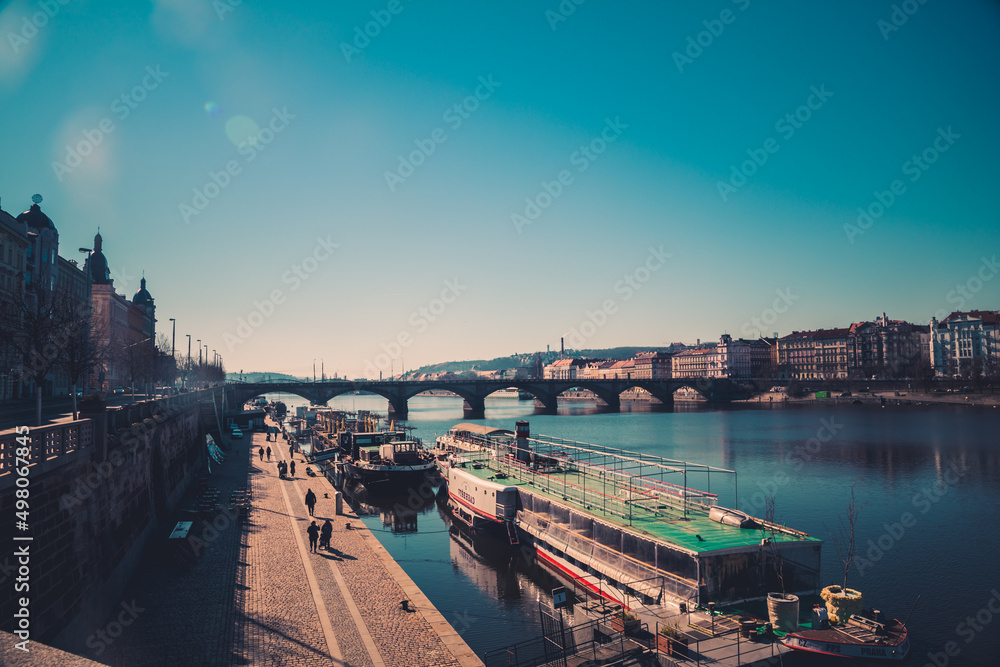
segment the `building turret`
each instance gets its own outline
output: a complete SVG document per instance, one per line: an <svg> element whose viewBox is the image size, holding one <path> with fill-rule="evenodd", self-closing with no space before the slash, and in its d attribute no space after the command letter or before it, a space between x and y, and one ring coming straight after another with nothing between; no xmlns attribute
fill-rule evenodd
<svg viewBox="0 0 1000 667"><path fill-rule="evenodd" d="M133 297L132 302L137 305L145 307L152 307L154 301L150 294L146 288L146 280L143 276L140 283L140 289L136 291Z"/></svg>
<svg viewBox="0 0 1000 667"><path fill-rule="evenodd" d="M94 247L92 252L89 257L89 267L91 283L97 285L108 285L112 284L107 260L102 250L103 239L98 231L94 239Z"/></svg>

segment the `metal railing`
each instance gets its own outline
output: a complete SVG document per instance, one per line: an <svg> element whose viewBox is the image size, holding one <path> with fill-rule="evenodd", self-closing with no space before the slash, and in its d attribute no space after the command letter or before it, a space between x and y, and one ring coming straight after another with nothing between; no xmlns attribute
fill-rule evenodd
<svg viewBox="0 0 1000 667"><path fill-rule="evenodd" d="M544 636L523 641L501 648L487 651L483 656L483 661L486 667L540 667L544 665L566 665L569 657L589 658L595 660L602 659L601 665L616 658L623 659L628 652L636 651L637 647L630 640L626 640L623 632L609 632L606 619L597 619L561 630L562 641L557 643ZM644 623L641 628L649 632Z"/></svg>

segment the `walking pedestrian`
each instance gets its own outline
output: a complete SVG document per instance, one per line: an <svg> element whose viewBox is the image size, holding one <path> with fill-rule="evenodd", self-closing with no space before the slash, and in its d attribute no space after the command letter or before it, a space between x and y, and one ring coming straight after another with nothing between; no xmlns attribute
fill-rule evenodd
<svg viewBox="0 0 1000 667"><path fill-rule="evenodd" d="M307 532L309 537L310 545L310 551L314 553L317 551L317 542L320 530L317 526L315 521L312 521L310 526L308 527Z"/></svg>
<svg viewBox="0 0 1000 667"><path fill-rule="evenodd" d="M330 520L328 518L324 523L321 529L321 533L320 546L328 550L330 549L330 543L332 535L333 526Z"/></svg>
<svg viewBox="0 0 1000 667"><path fill-rule="evenodd" d="M310 516L314 515L314 508L317 501L315 494L313 493L311 489L307 489L307 493L305 497L305 502L307 506Z"/></svg>
<svg viewBox="0 0 1000 667"><path fill-rule="evenodd" d="M290 473L293 478L295 474L295 463L294 459L289 463L290 469Z"/></svg>
<svg viewBox="0 0 1000 667"><path fill-rule="evenodd" d="M263 461L264 455L264 448L260 446L259 451L260 460Z"/></svg>
<svg viewBox="0 0 1000 667"><path fill-rule="evenodd" d="M270 461L271 457L271 448L268 446L266 450L267 458L268 461Z"/></svg>

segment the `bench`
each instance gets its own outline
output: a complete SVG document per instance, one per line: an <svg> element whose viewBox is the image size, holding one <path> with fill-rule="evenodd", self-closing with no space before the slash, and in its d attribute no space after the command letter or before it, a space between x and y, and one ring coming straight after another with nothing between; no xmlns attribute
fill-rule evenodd
<svg viewBox="0 0 1000 667"><path fill-rule="evenodd" d="M188 541L193 525L193 521L178 521L167 539L168 547L168 553L176 567L180 570L184 570L189 568L197 561L197 556Z"/></svg>

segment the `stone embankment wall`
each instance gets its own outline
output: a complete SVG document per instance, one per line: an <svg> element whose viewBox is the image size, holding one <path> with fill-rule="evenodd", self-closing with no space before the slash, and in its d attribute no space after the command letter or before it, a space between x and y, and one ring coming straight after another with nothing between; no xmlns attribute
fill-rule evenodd
<svg viewBox="0 0 1000 667"><path fill-rule="evenodd" d="M8 466L0 478L0 535L31 535L31 542L0 541L0 617L12 619L22 597L29 598L31 640L82 651L86 640L122 601L120 597L150 539L165 537L170 528L167 523L201 463L205 449L196 403L183 406L150 406L145 419L111 433L121 421L99 408L93 413L80 415L93 420L77 422L93 435L88 444L55 458L47 457L45 427L31 428L33 465L28 468L29 529L23 532L17 524L15 475ZM29 545L30 561L26 591L12 584L23 578L16 549ZM4 456L12 455L11 443L4 433Z"/></svg>

